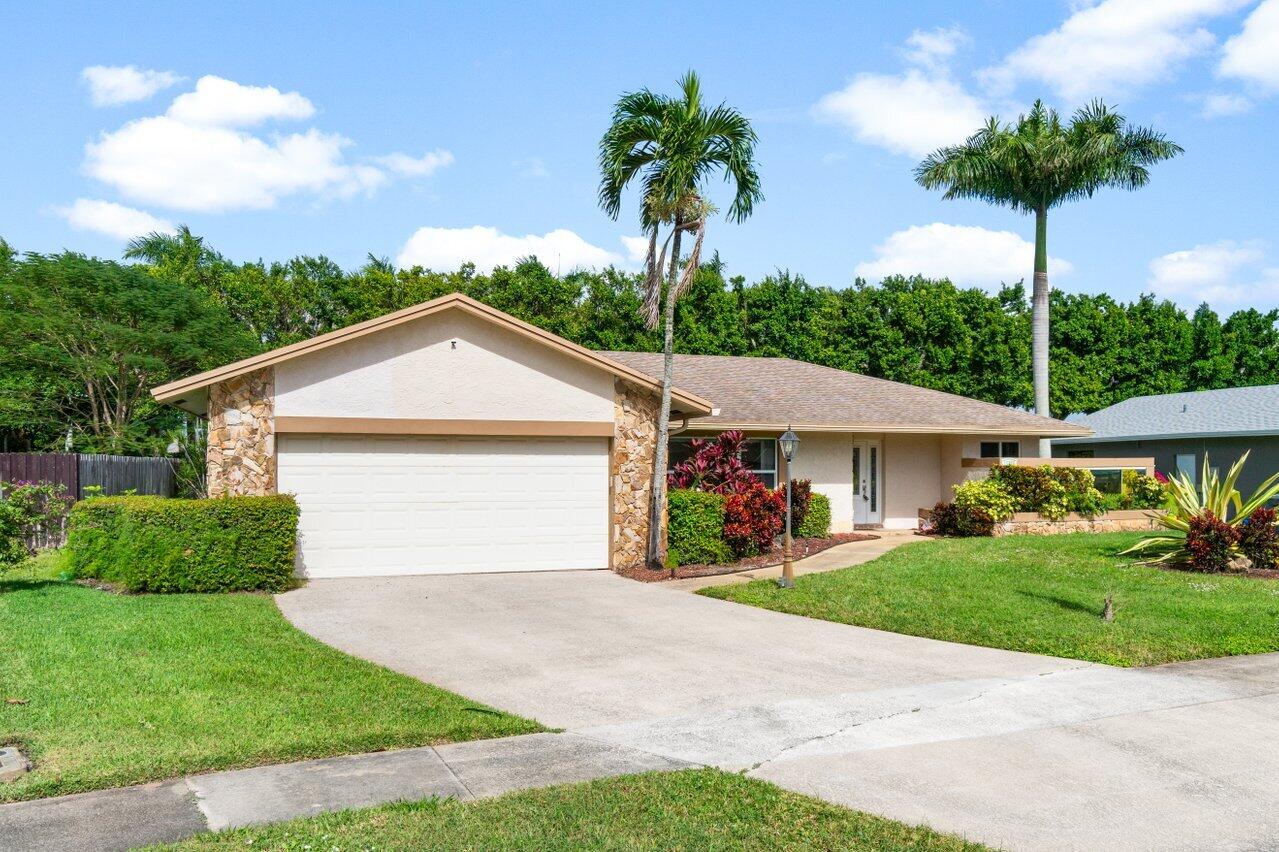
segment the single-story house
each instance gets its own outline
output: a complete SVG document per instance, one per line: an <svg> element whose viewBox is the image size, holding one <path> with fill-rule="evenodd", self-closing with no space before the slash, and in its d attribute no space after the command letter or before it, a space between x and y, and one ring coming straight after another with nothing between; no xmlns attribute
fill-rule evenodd
<svg viewBox="0 0 1279 852"><path fill-rule="evenodd" d="M154 398L208 417L207 475L209 495L295 493L301 508L298 570L309 577L627 567L643 563L660 391L660 355L590 351L461 294L453 294L158 387ZM752 438L749 462L770 485L788 478L775 439L790 425L803 439L790 476L806 478L832 501L834 529L850 530L855 524L914 527L919 510L949 496L951 485L966 478L965 457L1034 456L1040 437L1088 434L1082 427L962 397L786 359L677 356L672 401L673 456L678 459L687 438L739 427Z"/></svg>
<svg viewBox="0 0 1279 852"><path fill-rule="evenodd" d="M1225 472L1245 451L1251 454L1239 480L1239 489L1246 495L1279 468L1279 384L1134 397L1088 415L1072 416L1069 422L1092 429L1093 435L1057 438L1052 441L1054 458L1106 458L1120 456L1153 456L1156 469L1165 474L1184 472L1198 484L1206 454L1211 466Z"/></svg>

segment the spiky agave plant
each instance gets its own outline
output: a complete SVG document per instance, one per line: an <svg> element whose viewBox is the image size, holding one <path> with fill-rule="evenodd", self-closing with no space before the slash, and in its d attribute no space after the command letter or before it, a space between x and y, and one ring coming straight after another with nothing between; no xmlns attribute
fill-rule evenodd
<svg viewBox="0 0 1279 852"><path fill-rule="evenodd" d="M1183 471L1169 477L1168 486L1172 503L1164 513L1151 515L1164 529L1181 534L1148 536L1120 554L1143 554L1142 564L1154 564L1172 561L1189 561L1186 538L1193 520L1208 513L1232 527L1237 527L1279 493L1279 471L1260 484L1247 500L1243 499L1235 485L1250 454L1246 451L1230 468L1224 478L1209 463L1209 457L1205 454L1199 487Z"/></svg>

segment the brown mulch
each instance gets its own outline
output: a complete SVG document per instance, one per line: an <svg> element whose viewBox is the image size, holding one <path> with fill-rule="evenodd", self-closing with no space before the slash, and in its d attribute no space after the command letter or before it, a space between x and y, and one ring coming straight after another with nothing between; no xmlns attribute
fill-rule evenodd
<svg viewBox="0 0 1279 852"><path fill-rule="evenodd" d="M655 570L644 567L614 570L620 575L642 582L657 582L727 574L779 565L782 560L782 548L778 546L769 552L722 565L694 564L681 566L675 569ZM853 542L877 539L879 536L863 533L841 533L825 538L797 538L793 540L793 558L797 560L814 555L837 545Z"/></svg>

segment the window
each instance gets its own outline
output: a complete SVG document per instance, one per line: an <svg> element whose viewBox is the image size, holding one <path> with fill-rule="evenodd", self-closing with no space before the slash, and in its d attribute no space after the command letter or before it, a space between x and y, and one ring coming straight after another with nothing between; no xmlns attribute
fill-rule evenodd
<svg viewBox="0 0 1279 852"><path fill-rule="evenodd" d="M1075 450L1067 450L1067 458L1095 458L1095 450L1091 449L1077 449Z"/></svg>
<svg viewBox="0 0 1279 852"><path fill-rule="evenodd" d="M980 445L980 458L1015 458L1020 456L1020 442L1016 441L982 441Z"/></svg>
<svg viewBox="0 0 1279 852"><path fill-rule="evenodd" d="M1192 483L1197 484L1196 456L1192 453L1188 454L1177 454L1175 457L1175 464L1178 472L1188 477Z"/></svg>
<svg viewBox="0 0 1279 852"><path fill-rule="evenodd" d="M740 458L745 466L761 479L764 485L769 488L775 488L777 484L777 448L776 441L772 439L747 439L743 444ZM692 455L691 444L692 438L677 437L671 439L668 452L668 472Z"/></svg>

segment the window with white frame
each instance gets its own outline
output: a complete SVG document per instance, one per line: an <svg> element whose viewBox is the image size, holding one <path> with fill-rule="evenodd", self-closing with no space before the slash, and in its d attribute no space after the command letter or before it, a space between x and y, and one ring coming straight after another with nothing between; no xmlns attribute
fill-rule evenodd
<svg viewBox="0 0 1279 852"><path fill-rule="evenodd" d="M767 488L775 488L777 484L777 447L775 439L760 439L748 438L743 443L740 457L743 464L761 480ZM686 460L692 455L691 442L695 438L677 437L670 440L668 455L668 472L672 471L677 465Z"/></svg>

